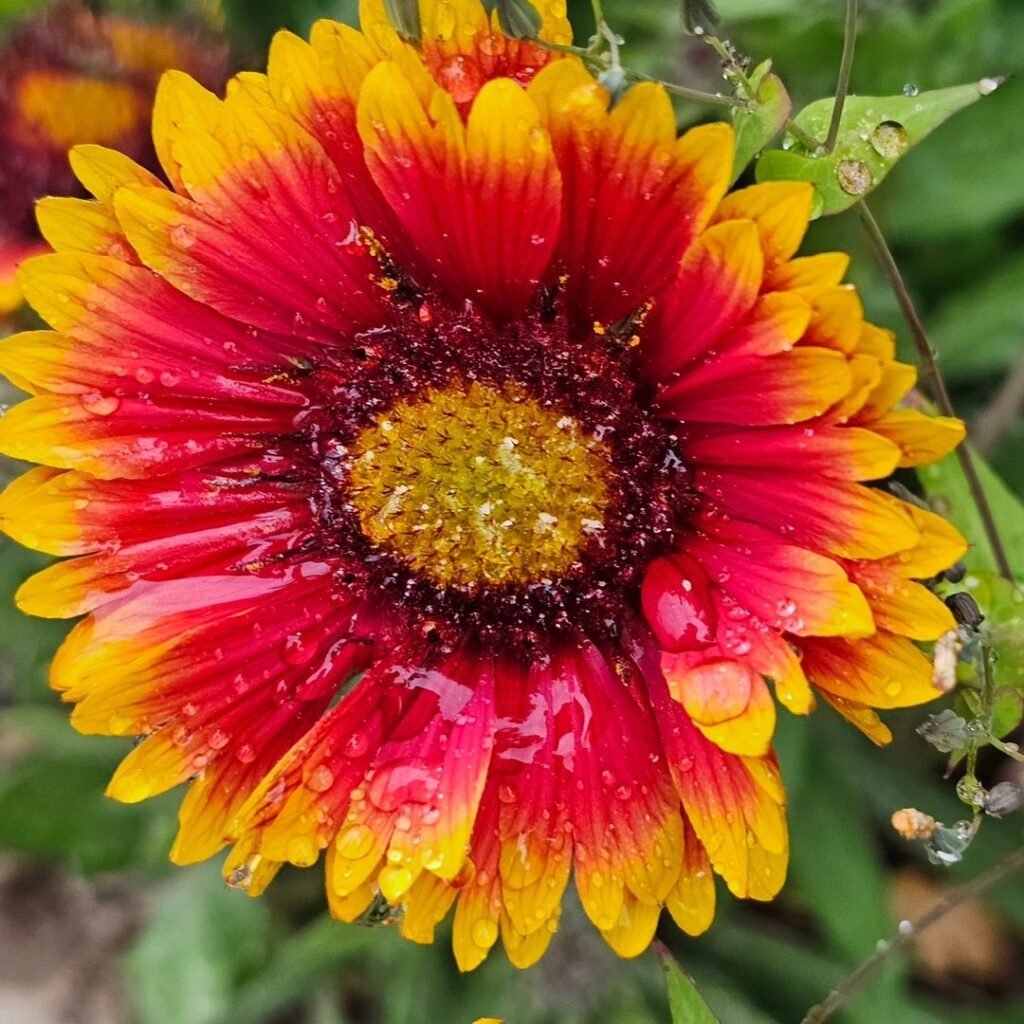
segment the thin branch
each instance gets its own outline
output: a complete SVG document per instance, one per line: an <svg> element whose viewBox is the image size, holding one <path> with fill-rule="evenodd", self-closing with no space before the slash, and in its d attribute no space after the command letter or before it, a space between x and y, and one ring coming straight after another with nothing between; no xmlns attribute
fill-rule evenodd
<svg viewBox="0 0 1024 1024"><path fill-rule="evenodd" d="M673 95L703 103L741 109L752 109L756 104L747 101L736 97L715 93L709 93L665 81L627 68L622 68L629 79L636 81L651 82L660 86Z"/></svg>
<svg viewBox="0 0 1024 1024"><path fill-rule="evenodd" d="M857 208L914 339L926 388L943 415L955 417L955 411L938 367L937 358L902 275L877 221L863 200ZM991 508L980 479L971 451L965 443L958 447L956 453L973 499L977 507L998 571L1009 581L1014 582L1014 575Z"/></svg>
<svg viewBox="0 0 1024 1024"><path fill-rule="evenodd" d="M804 1018L801 1024L822 1024L843 1007L871 976L892 957L912 945L923 932L966 901L976 897L1024 867L1024 847L1003 859L973 880L951 891L930 910L914 921L903 921L891 938L880 943L877 949L833 989L822 1003L812 1008Z"/></svg>
<svg viewBox="0 0 1024 1024"><path fill-rule="evenodd" d="M976 449L983 455L990 453L1012 425L1016 417L1024 406L1024 353L1018 356L1005 380L991 401L979 415L975 424L972 435Z"/></svg>
<svg viewBox="0 0 1024 1024"><path fill-rule="evenodd" d="M825 155L832 153L836 145L842 116L848 92L855 51L857 34L858 8L857 0L847 0L844 34L844 44L833 109L829 129L824 146Z"/></svg>
<svg viewBox="0 0 1024 1024"><path fill-rule="evenodd" d="M655 83L670 93L682 98L705 104L740 109L751 109L756 105L741 98L698 90L666 81L627 67L620 68L629 81ZM607 70L607 62L601 54L593 49L561 44L552 43L538 37L530 40L535 46L557 53L579 56L591 69L598 71Z"/></svg>
<svg viewBox="0 0 1024 1024"><path fill-rule="evenodd" d="M819 151L821 147L821 143L794 121L790 118L785 127L785 132L791 135L807 149L809 153L813 154Z"/></svg>

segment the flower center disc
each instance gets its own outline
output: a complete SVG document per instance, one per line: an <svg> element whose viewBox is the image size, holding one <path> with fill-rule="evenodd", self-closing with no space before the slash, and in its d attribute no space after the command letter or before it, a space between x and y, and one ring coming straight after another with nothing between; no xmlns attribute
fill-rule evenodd
<svg viewBox="0 0 1024 1024"><path fill-rule="evenodd" d="M566 572L579 558L585 546L602 532L608 499L609 453L603 442L584 434L576 419L545 408L510 384L499 387L475 382L430 389L397 404L360 433L352 448L351 491L363 534L441 587L474 587L547 581Z"/></svg>

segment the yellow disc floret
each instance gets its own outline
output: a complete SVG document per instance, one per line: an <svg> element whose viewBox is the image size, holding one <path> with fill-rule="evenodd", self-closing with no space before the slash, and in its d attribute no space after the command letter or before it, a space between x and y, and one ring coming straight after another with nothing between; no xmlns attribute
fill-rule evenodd
<svg viewBox="0 0 1024 1024"><path fill-rule="evenodd" d="M465 587L542 582L568 571L590 541L599 543L608 496L609 452L603 442L584 433L576 419L544 407L513 387L474 383L427 390L401 402L362 431L352 449L350 485L363 534L439 586Z"/></svg>

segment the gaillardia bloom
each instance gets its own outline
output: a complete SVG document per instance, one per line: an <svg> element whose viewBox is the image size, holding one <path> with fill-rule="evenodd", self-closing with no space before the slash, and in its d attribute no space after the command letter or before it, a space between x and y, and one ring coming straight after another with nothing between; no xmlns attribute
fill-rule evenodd
<svg viewBox="0 0 1024 1024"><path fill-rule="evenodd" d="M946 607L922 584L961 555L964 541L937 516L864 484L947 452L962 437L959 423L892 407L914 382L914 370L895 361L891 335L866 323L839 253L794 259L812 208L810 185L774 182L726 194L734 148L728 125L703 125L678 138L670 100L656 84L635 86L616 105L580 62L501 35L476 0L423 1L421 46L399 40L377 0L364 0L361 32L329 21L315 25L310 44L280 33L266 75L240 74L220 101L180 73L163 78L154 113L155 144L171 188L108 149L76 149L71 161L96 201L67 203L43 224L56 252L23 265L21 285L54 332L30 332L0 344L0 367L33 396L0 420L0 448L39 464L3 494L0 521L9 535L48 553L74 556L27 581L17 599L33 615L86 616L56 655L51 676L82 732L145 736L114 775L109 794L133 802L188 781L173 859L192 863L230 843L228 882L258 894L284 862L310 867L323 855L331 910L343 920L394 914L408 938L425 943L454 904L454 950L462 968L475 967L500 937L514 964L532 964L550 943L570 873L587 914L617 952L633 956L649 943L663 906L688 933L706 929L713 915L715 871L737 897L772 898L786 870L785 793L771 749L776 700L797 715L811 711L813 689L879 743L888 737L874 710L921 703L936 695L929 658L917 647L954 626ZM550 0L542 32L552 42L570 38L561 0Z"/></svg>
<svg viewBox="0 0 1024 1024"><path fill-rule="evenodd" d="M210 86L224 81L226 57L224 45L182 27L137 21L93 11L78 0L62 0L15 26L0 53L0 313L8 313L22 303L13 279L17 264L34 250L44 251L33 222L33 202L48 193L68 194L77 186L67 164L67 147L79 143L100 143L114 147L145 163L156 163L148 133L154 91L160 74L168 68L184 68Z"/></svg>

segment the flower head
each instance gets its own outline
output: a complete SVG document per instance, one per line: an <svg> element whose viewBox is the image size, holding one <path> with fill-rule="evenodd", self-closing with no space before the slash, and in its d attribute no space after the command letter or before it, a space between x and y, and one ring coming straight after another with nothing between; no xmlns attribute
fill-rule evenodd
<svg viewBox="0 0 1024 1024"><path fill-rule="evenodd" d="M634 86L617 105L577 60L503 37L475 0L422 4L422 48L400 41L377 0L363 0L362 31L320 21L308 44L285 32L274 40L267 75L240 74L222 102L179 73L163 78L154 114L155 143L171 189L111 150L77 149L72 163L97 202L63 207L47 228L57 252L24 265L21 285L54 331L24 334L0 345L0 368L35 395L0 421L0 449L43 464L12 484L0 502L0 526L28 545L70 558L28 580L17 599L30 614L84 615L56 657L51 674L82 732L145 736L115 774L110 795L131 802L189 781L173 858L186 864L232 843L228 881L257 895L281 865L325 862L328 903L341 920L400 918L405 935L423 943L454 905L454 948L461 967L475 967L500 938L515 964L532 964L551 941L570 874L589 917L616 951L633 956L648 945L663 906L692 934L711 922L716 871L737 897L773 898L786 871L785 792L771 747L776 701L798 715L811 711L815 692L879 743L888 735L874 709L916 704L935 696L929 659L915 646L952 628L950 613L920 582L955 562L965 544L940 517L865 484L947 452L961 438L961 424L893 407L914 383L914 370L895 361L891 335L865 322L841 254L795 257L812 208L810 185L772 182L728 194L732 130L718 123L677 135L671 102L658 85ZM561 0L543 4L545 39L569 40Z"/></svg>
<svg viewBox="0 0 1024 1024"><path fill-rule="evenodd" d="M95 13L77 0L63 0L47 7L43 12L15 26L0 57L0 312L7 312L21 304L20 294L10 283L16 266L32 249L41 250L33 220L33 203L50 192L65 196L77 188L67 161L68 146L84 142L113 146L137 160L156 163L148 133L153 95L159 75L169 67L184 68L210 86L224 81L224 46L177 28Z"/></svg>

